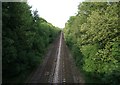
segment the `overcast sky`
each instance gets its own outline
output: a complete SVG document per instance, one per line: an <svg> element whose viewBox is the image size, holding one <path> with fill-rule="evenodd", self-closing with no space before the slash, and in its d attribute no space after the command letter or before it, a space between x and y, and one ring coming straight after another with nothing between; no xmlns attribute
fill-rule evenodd
<svg viewBox="0 0 120 85"><path fill-rule="evenodd" d="M54 25L55 26L62 28L64 28L65 24L69 18L71 16L75 15L76 12L77 14L77 9L80 2L85 0L28 0L28 3L31 7L32 5L32 10L33 10L37 9L38 11L39 16L43 18Z"/></svg>

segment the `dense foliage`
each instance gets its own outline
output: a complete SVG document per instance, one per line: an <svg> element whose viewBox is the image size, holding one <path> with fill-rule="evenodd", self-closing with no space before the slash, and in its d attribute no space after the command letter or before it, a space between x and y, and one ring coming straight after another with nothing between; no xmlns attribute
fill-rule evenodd
<svg viewBox="0 0 120 85"><path fill-rule="evenodd" d="M78 7L78 12L76 16L71 16L65 26L64 33L66 41L66 42L71 49L73 53L76 63L80 68L82 68L85 73L92 79L97 79L94 81L91 82L97 82L97 80L100 82L105 83L109 83L112 85L118 85L120 78L120 25L120 17L119 19L120 11L120 7L119 2L82 2L84 3L80 3Z"/></svg>
<svg viewBox="0 0 120 85"><path fill-rule="evenodd" d="M37 11L35 11L32 13L30 9L31 7L26 3L14 3L10 2L8 3L2 3L2 42L3 48L2 46L3 51L2 56L2 77L3 83L10 81L12 82L12 80L17 82L21 82L25 78L26 74L27 74L42 61L43 57L42 57L45 51L48 46L54 39L58 34L59 30L60 29L56 27L49 23L44 19L38 16ZM16 81L16 78L20 78L18 79Z"/></svg>

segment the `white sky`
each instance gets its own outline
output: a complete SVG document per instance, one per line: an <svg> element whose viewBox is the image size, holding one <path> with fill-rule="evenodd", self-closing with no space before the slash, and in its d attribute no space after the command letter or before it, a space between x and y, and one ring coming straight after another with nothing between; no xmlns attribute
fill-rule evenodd
<svg viewBox="0 0 120 85"><path fill-rule="evenodd" d="M77 9L80 2L85 0L28 0L28 3L31 7L32 5L32 10L33 10L37 9L38 11L39 16L43 18L54 25L54 26L62 28L64 28L65 24L69 18L71 16L75 15L76 12L77 14Z"/></svg>

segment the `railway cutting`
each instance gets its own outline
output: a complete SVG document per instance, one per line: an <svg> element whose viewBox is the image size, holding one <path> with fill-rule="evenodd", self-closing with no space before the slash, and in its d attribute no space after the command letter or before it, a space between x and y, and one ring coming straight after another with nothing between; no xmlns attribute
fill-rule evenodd
<svg viewBox="0 0 120 85"><path fill-rule="evenodd" d="M48 50L45 56L44 57L43 63L38 66L30 75L26 81L25 83L51 83L49 84L56 83L79 83L84 84L84 78L83 80L82 76L77 68L75 64L72 56L66 44L65 45L64 36L62 32L60 34L51 45Z"/></svg>

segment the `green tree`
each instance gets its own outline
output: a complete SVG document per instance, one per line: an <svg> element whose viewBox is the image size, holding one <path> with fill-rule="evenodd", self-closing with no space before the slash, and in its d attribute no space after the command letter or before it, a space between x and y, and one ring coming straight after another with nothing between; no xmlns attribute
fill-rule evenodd
<svg viewBox="0 0 120 85"><path fill-rule="evenodd" d="M28 75L38 64L42 62L43 56L48 45L55 39L58 34L60 30L59 28L55 27L44 19L40 17L39 16L36 9L32 14L30 9L31 7L26 3L22 3L14 2L16 3L8 2L6 3L2 3L2 22L3 26L2 39L3 46L2 61L2 66L3 66L2 70L3 74L2 75L3 79L3 83L12 82L23 82Z"/></svg>
<svg viewBox="0 0 120 85"><path fill-rule="evenodd" d="M91 78L94 78L99 80L99 82L108 82L113 85L114 85L118 84L119 80L118 81L120 74L120 65L119 60L120 60L118 56L120 56L120 40L119 13L120 12L119 7L119 2L111 2L113 3L107 2L82 2L84 3L80 3L78 7L78 13L75 17L74 15L74 20L70 18L66 24L64 31L65 35L65 38L68 44L68 45L73 51L74 57L78 56L76 60L77 63L79 60L79 64L83 65L82 66L81 68L82 68L86 74L89 73ZM80 49L75 49L75 45L78 48ZM80 58L82 60L82 64L80 60ZM78 53L77 52L81 53L83 54L78 54ZM79 55L76 55L74 54L77 54Z"/></svg>

